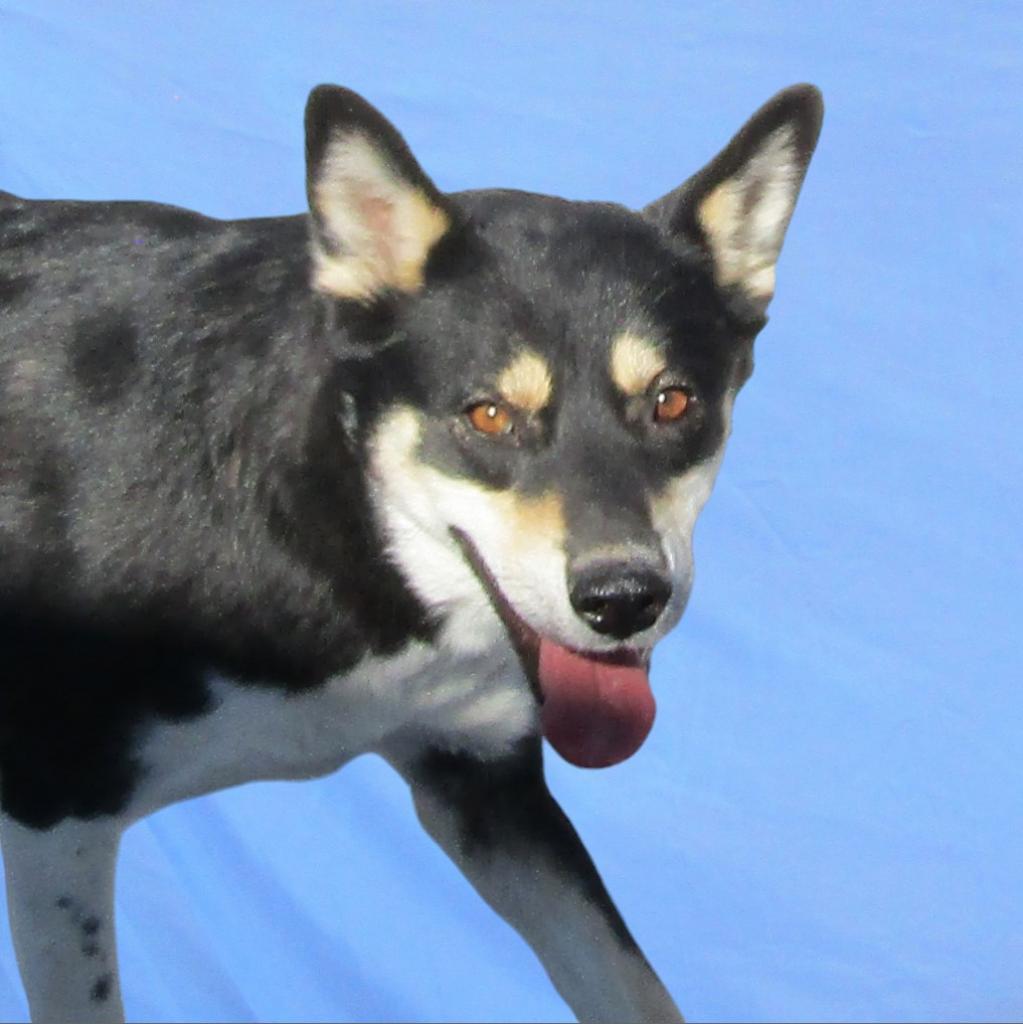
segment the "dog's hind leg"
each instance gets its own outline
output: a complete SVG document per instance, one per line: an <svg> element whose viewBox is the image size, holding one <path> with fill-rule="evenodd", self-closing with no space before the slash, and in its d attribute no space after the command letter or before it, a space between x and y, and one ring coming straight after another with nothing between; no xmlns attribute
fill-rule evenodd
<svg viewBox="0 0 1023 1024"><path fill-rule="evenodd" d="M114 935L114 884L115 862L123 824L109 817L87 821L68 819L48 829L34 829L0 813L0 848L3 854L12 937L33 1020L47 1024L109 1024L123 1020Z"/></svg>
<svg viewBox="0 0 1023 1024"><path fill-rule="evenodd" d="M441 845L492 908L510 923L534 949L557 989L581 1021L681 1021L682 1015L636 944L615 907L578 835L551 795L544 779L539 743L530 741L517 756L498 761L482 761L469 755L435 752L416 758L394 757L392 762L411 784L417 812L428 833Z"/></svg>

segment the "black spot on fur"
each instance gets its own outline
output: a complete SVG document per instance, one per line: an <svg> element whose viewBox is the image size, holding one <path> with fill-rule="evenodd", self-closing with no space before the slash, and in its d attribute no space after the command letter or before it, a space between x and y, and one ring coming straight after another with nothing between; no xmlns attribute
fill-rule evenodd
<svg viewBox="0 0 1023 1024"><path fill-rule="evenodd" d="M81 950L83 955L90 959L99 956L101 949L98 943L91 941L87 941L82 943Z"/></svg>
<svg viewBox="0 0 1023 1024"><path fill-rule="evenodd" d="M10 305L14 303L29 291L33 279L27 275L11 276L0 275L0 305Z"/></svg>
<svg viewBox="0 0 1023 1024"><path fill-rule="evenodd" d="M113 978L112 974L107 972L97 978L90 991L90 999L94 1002L105 1002L109 997L112 988Z"/></svg>
<svg viewBox="0 0 1023 1024"><path fill-rule="evenodd" d="M81 929L84 935L92 937L101 929L101 921L95 916L88 916L81 924Z"/></svg>
<svg viewBox="0 0 1023 1024"><path fill-rule="evenodd" d="M0 594L17 579L24 579L25 596L64 586L77 570L78 558L69 535L70 508L74 493L74 472L70 461L64 453L41 437L28 415L7 424L0 414L0 436L4 437L0 450L0 481L7 473L9 480L16 481L19 494L24 503L24 514L12 524L11 540L4 536L4 523L0 522L0 563L5 567L0 582Z"/></svg>
<svg viewBox="0 0 1023 1024"><path fill-rule="evenodd" d="M63 895L56 900L55 905L58 909L67 910L73 906L73 901L69 896Z"/></svg>
<svg viewBox="0 0 1023 1024"><path fill-rule="evenodd" d="M69 354L73 376L91 403L101 405L116 400L132 380L138 364L137 330L124 314L116 310L108 310L82 321L77 325Z"/></svg>

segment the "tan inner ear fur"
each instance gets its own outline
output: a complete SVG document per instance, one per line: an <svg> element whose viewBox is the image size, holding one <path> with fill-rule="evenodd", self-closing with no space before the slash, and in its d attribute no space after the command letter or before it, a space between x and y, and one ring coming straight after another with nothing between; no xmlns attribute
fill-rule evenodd
<svg viewBox="0 0 1023 1024"><path fill-rule="evenodd" d="M658 375L663 372L667 364L666 357L661 346L635 332L625 331L613 341L610 358L610 374L613 381L622 393L629 397L643 394Z"/></svg>
<svg viewBox="0 0 1023 1024"><path fill-rule="evenodd" d="M518 354L499 376L497 382L497 389L503 399L512 405L527 412L539 412L549 403L552 392L552 379L548 363L533 350L525 349Z"/></svg>
<svg viewBox="0 0 1023 1024"><path fill-rule="evenodd" d="M424 269L429 252L450 227L448 216L422 191L395 174L375 146L361 134L333 140L314 188L314 204L328 232L335 238L342 252L333 254L314 244L313 286L319 290L340 298L364 301L389 288L411 293L422 287Z"/></svg>
<svg viewBox="0 0 1023 1024"><path fill-rule="evenodd" d="M724 181L711 190L697 206L697 218L710 246L714 259L716 280L723 286L738 285L753 297L766 300L772 296L775 288L775 266L798 190L799 172L791 126L785 125L768 136L755 154L736 175Z"/></svg>

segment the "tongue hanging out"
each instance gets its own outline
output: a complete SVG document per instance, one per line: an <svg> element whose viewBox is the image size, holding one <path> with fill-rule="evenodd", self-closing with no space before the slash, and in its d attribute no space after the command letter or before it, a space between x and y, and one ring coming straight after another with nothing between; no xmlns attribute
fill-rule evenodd
<svg viewBox="0 0 1023 1024"><path fill-rule="evenodd" d="M540 636L514 610L468 536L456 527L449 528L487 593L496 612L502 620L529 676L537 680L543 693L542 720L544 735L561 756L576 766L594 768L606 767L622 762L636 752L649 734L657 711L646 667L634 656L583 655Z"/></svg>
<svg viewBox="0 0 1023 1024"><path fill-rule="evenodd" d="M653 724L656 708L646 669L638 661L587 656L571 651L548 640L540 639L538 674L544 697L542 716L544 734L561 756L575 765L592 768L605 767L621 762L636 752L646 738Z"/></svg>

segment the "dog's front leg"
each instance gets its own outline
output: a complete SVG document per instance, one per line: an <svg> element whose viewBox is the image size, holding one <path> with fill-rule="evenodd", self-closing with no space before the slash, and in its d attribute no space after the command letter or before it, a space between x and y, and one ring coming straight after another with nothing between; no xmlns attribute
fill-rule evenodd
<svg viewBox="0 0 1023 1024"><path fill-rule="evenodd" d="M32 1020L41 1024L110 1024L124 1019L117 970L114 925L114 884L115 860L122 830L121 823L110 818L87 821L68 819L44 831L31 828L0 814L0 840L5 868L9 914L15 951L28 998Z"/></svg>
<svg viewBox="0 0 1023 1024"><path fill-rule="evenodd" d="M529 742L517 756L488 762L463 754L432 752L421 756L391 759L411 784L417 812L426 830L448 853L486 901L521 934L537 954L560 994L581 1021L681 1021L681 1014L631 936L572 825L552 797L545 782L539 743Z"/></svg>

